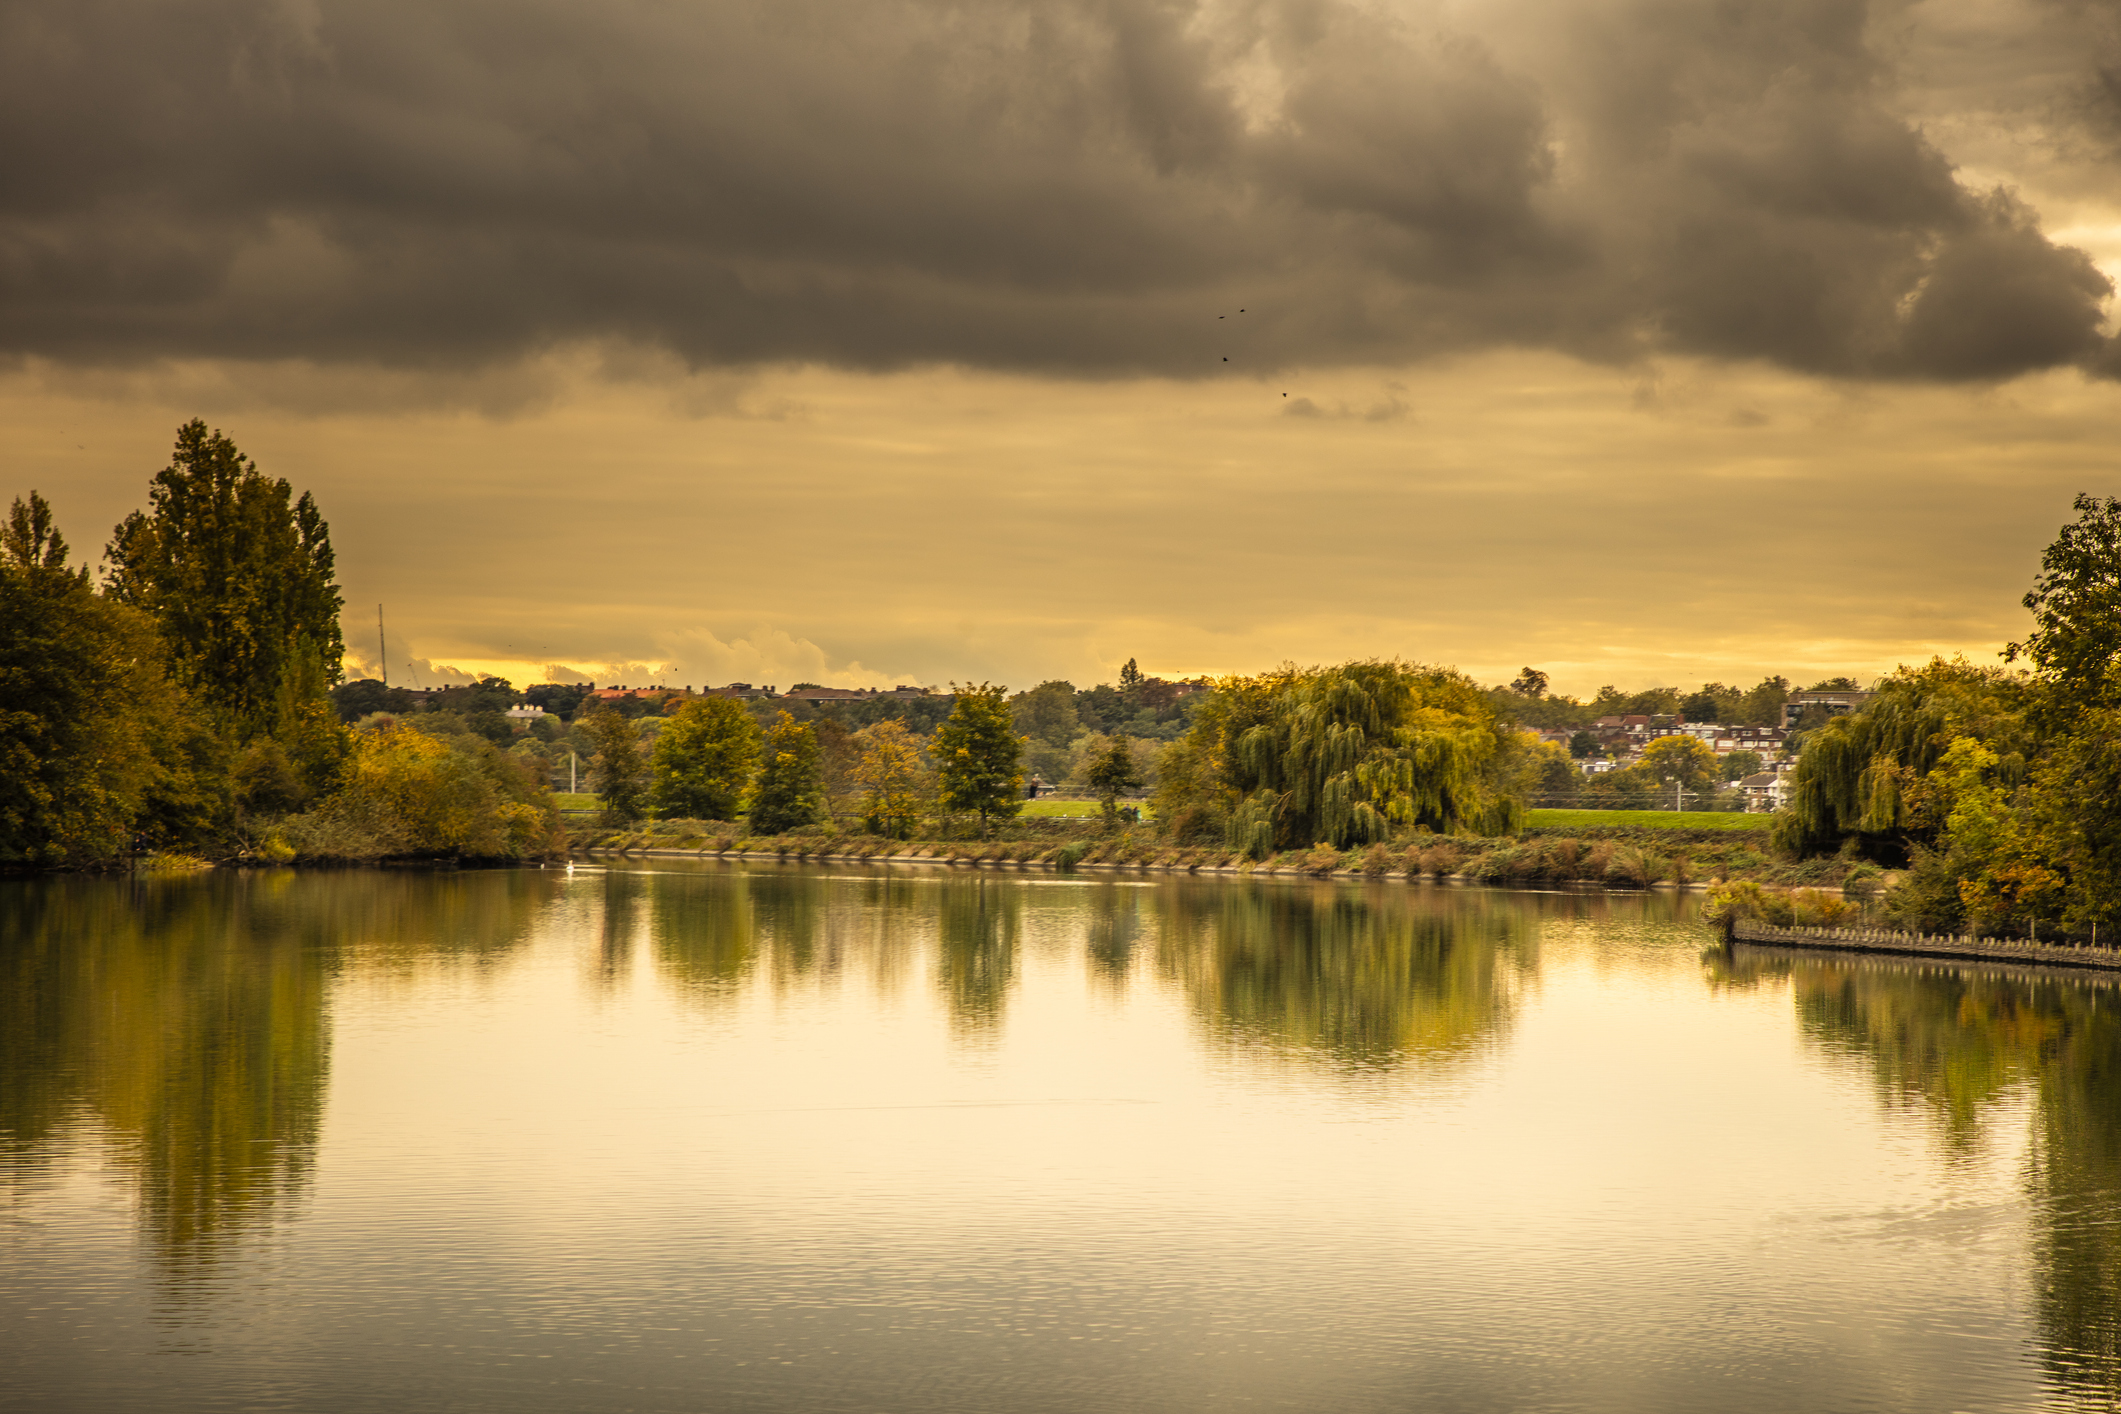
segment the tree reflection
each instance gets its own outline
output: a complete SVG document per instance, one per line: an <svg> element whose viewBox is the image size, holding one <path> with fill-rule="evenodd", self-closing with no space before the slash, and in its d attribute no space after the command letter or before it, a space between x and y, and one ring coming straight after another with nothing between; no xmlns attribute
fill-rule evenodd
<svg viewBox="0 0 2121 1414"><path fill-rule="evenodd" d="M1023 888L1009 881L977 876L945 879L938 907L938 978L945 997L954 1029L965 1039L990 1039L1000 1028L1008 988L1015 977Z"/></svg>
<svg viewBox="0 0 2121 1414"><path fill-rule="evenodd" d="M1272 1045L1351 1069L1376 1070L1416 1059L1434 1061L1466 1055L1497 1037L1511 1015L1514 971L1527 950L1533 918L1523 901L1479 894L1237 884L1175 888L1163 897L1158 963L1184 987L1198 1015L1217 1033L1234 1042Z"/></svg>
<svg viewBox="0 0 2121 1414"><path fill-rule="evenodd" d="M536 871L445 878L277 872L155 880L58 879L17 882L0 889L0 1133L33 1157L69 1144L82 1118L100 1124L137 1186L142 1220L172 1294L183 1295L304 1185L319 1131L328 1066L327 990L335 974L357 957L392 966L416 937L432 952L486 955L522 934L529 915L552 892Z"/></svg>
<svg viewBox="0 0 2121 1414"><path fill-rule="evenodd" d="M2121 1020L2121 992L2112 979L1976 967L1942 967L1872 961L1795 960L1740 947L1711 969L1739 985L1770 972L1788 975L1804 1031L1817 1045L1863 1058L1890 1102L1926 1106L1955 1149L1976 1143L1998 1100L2025 1084L2033 1087L2034 1103L2027 1182L2034 1215L2035 1310L2041 1331L2042 1358L2054 1383L2069 1397L2106 1409L2121 1403Z"/></svg>

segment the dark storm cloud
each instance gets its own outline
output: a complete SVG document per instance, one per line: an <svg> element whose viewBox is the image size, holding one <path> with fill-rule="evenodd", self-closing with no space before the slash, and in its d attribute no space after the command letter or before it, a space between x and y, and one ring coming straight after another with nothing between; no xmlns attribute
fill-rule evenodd
<svg viewBox="0 0 2121 1414"><path fill-rule="evenodd" d="M2108 284L2081 253L2054 245L2009 194L1971 192L1890 102L1893 76L1867 46L1864 8L1838 0L1768 0L1743 7L1654 0L1482 10L1478 30L1453 29L1442 10L1384 11L1337 1L681 4L674 0L17 1L0 14L0 348L77 362L214 355L445 364L495 360L576 338L641 341L703 365L793 359L875 368L927 361L1077 373L1204 373L1401 358L1511 343L1617 358L1672 349L1842 375L1985 379L2058 364L2110 365L2097 325ZM2098 87L2087 55L2078 91Z"/></svg>

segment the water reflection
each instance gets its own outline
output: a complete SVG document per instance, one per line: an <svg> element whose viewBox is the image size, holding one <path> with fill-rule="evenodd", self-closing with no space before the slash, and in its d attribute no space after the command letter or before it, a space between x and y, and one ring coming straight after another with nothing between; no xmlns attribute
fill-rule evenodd
<svg viewBox="0 0 2121 1414"><path fill-rule="evenodd" d="M1500 1035L1510 1016L1517 979L1535 958L1533 914L1521 900L1502 895L1378 886L1362 890L1326 884L1307 887L1235 884L1176 887L1160 897L1160 968L1180 983L1207 1029L1227 1043L1267 1045L1355 1070L1376 1070L1416 1058L1432 1061L1468 1055Z"/></svg>
<svg viewBox="0 0 2121 1414"><path fill-rule="evenodd" d="M488 962L518 937L546 895L535 874L474 876L407 889L398 879L371 874L277 873L126 882L71 878L22 882L0 889L0 1132L17 1158L3 1171L18 1184L41 1165L19 1161L61 1153L76 1144L83 1122L93 1124L135 1185L143 1225L171 1295L196 1290L201 1276L303 1189L315 1152L329 1060L327 990L350 958L387 972L436 955Z"/></svg>
<svg viewBox="0 0 2121 1414"><path fill-rule="evenodd" d="M2026 1182L2033 1209L2034 1296L2044 1365L2058 1394L2105 1409L2121 1402L2121 1023L2121 983L2109 977L1978 967L1921 966L1884 960L1811 958L1743 948L1710 954L1711 981L1740 987L1786 977L1806 1036L1821 1049L1861 1059L1889 1104L1917 1104L1931 1114L1948 1149L1964 1153L1979 1143L2004 1099L2029 1087L2034 1101Z"/></svg>

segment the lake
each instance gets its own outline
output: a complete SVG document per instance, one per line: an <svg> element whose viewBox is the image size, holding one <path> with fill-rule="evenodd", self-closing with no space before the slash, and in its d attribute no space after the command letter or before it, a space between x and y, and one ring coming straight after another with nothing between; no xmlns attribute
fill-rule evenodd
<svg viewBox="0 0 2121 1414"><path fill-rule="evenodd" d="M10 1410L1003 1411L1996 1410L2110 1408L2121 1391L2121 992L2100 977L1717 947L1687 897L1524 893L1386 883L1083 876L618 860L606 868L449 873L374 871L0 880L0 1406Z"/></svg>

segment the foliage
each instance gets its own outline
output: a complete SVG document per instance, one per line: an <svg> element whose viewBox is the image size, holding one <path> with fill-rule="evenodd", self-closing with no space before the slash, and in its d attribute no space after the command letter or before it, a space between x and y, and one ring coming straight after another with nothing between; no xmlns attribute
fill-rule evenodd
<svg viewBox="0 0 2121 1414"><path fill-rule="evenodd" d="M169 646L175 671L240 744L264 734L277 736L318 787L326 784L344 742L330 729L336 715L325 696L339 677L343 648L338 620L341 604L328 528L309 493L293 501L289 482L267 478L223 435L195 419L179 429L172 462L152 480L149 513L135 512L118 526L107 552L109 596L149 614Z"/></svg>
<svg viewBox="0 0 2121 1414"><path fill-rule="evenodd" d="M1721 778L1728 782L1738 781L1749 775L1759 773L1766 765L1760 753L1748 750L1734 750L1724 757L1721 764Z"/></svg>
<svg viewBox="0 0 2121 1414"><path fill-rule="evenodd" d="M1763 813L1725 812L1539 809L1528 811L1526 825L1529 829L1565 828L1582 830L1603 827L1631 827L1668 830L1768 831L1773 823L1773 817Z"/></svg>
<svg viewBox="0 0 2121 1414"><path fill-rule="evenodd" d="M764 734L762 759L750 812L750 827L754 834L776 834L818 821L823 805L819 738L808 725L797 723L785 710Z"/></svg>
<svg viewBox="0 0 2121 1414"><path fill-rule="evenodd" d="M584 712L577 720L577 729L588 751L588 783L608 814L624 820L638 819L645 811L650 792L647 777L649 763L633 721L619 713L600 707Z"/></svg>
<svg viewBox="0 0 2121 1414"><path fill-rule="evenodd" d="M860 793L861 807L870 831L901 839L909 837L934 796L933 775L923 757L921 743L897 720L884 720L853 735L860 754L851 774Z"/></svg>
<svg viewBox="0 0 2121 1414"><path fill-rule="evenodd" d="M956 700L950 717L936 732L932 749L940 787L940 800L944 810L976 812L984 838L991 818L1013 816L1021 809L1023 777L1019 765L1022 746L1001 686L985 684L955 685Z"/></svg>
<svg viewBox="0 0 2121 1414"><path fill-rule="evenodd" d="M211 838L227 821L224 750L183 689L172 680L167 650L146 615L92 592L85 568L68 568L69 550L42 498L33 492L27 504L16 500L0 540L0 862L43 865L89 865L124 855L139 832L151 843L194 846Z"/></svg>
<svg viewBox="0 0 2121 1414"><path fill-rule="evenodd" d="M664 814L709 820L733 819L738 814L758 760L761 731L748 709L736 699L716 696L688 701L663 727L655 743L652 766L654 803Z"/></svg>
<svg viewBox="0 0 2121 1414"><path fill-rule="evenodd" d="M469 735L443 737L397 721L355 733L341 787L314 810L281 823L281 835L302 858L455 857L520 860L554 852L559 817L541 780L483 740Z"/></svg>
<svg viewBox="0 0 2121 1414"><path fill-rule="evenodd" d="M1526 739L1506 727L1477 685L1455 671L1397 662L1372 661L1222 679L1184 747L1176 749L1172 782L1159 794L1158 807L1173 831L1198 832L1204 817L1220 819L1230 846L1256 858L1322 841L1342 848L1387 839L1396 831L1505 833L1521 821L1523 804L1517 782Z"/></svg>
<svg viewBox="0 0 2121 1414"><path fill-rule="evenodd" d="M1076 707L1076 689L1066 681L1053 680L1011 698L1010 706L1015 729L1019 734L1052 747L1066 747L1084 728Z"/></svg>
<svg viewBox="0 0 2121 1414"><path fill-rule="evenodd" d="M2011 643L2005 651L2006 662L2025 657L2049 690L2048 704L2063 711L2121 704L2121 682L2117 682L2110 668L2121 653L2121 500L2079 494L2073 503L2079 519L2064 528L2044 553L2039 574L2022 602L2034 614L2035 628L2024 641Z"/></svg>
<svg viewBox="0 0 2121 1414"><path fill-rule="evenodd" d="M1877 695L1864 710L1836 717L1809 734L1790 780L1788 802L1775 827L1777 846L1802 854L1834 849L1854 835L1902 849L1910 841L1933 841L1950 811L1947 783L1928 783L1928 776L1959 736L1996 741L2002 750L1998 767L2021 777L2030 740L2024 719L2027 685L2023 677L1999 668L1979 668L1961 659L1935 659L1920 669L1901 668L1880 682Z"/></svg>
<svg viewBox="0 0 2121 1414"><path fill-rule="evenodd" d="M543 683L532 685L524 690L523 697L525 702L559 718L563 721L571 721L584 700L594 688L594 684L569 684Z"/></svg>
<svg viewBox="0 0 2121 1414"><path fill-rule="evenodd" d="M1088 773L1088 782L1097 793L1102 815L1108 827L1116 825L1118 819L1117 798L1124 791L1143 785L1143 779L1135 763L1129 739L1124 735L1116 734L1091 766Z"/></svg>

